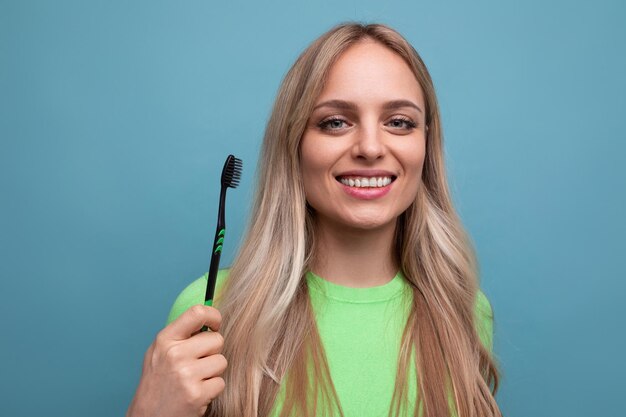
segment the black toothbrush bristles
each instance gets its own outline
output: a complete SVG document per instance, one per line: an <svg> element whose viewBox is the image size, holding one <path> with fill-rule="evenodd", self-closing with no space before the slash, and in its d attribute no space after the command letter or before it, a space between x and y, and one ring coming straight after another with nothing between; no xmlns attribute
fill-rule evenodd
<svg viewBox="0 0 626 417"><path fill-rule="evenodd" d="M204 304L208 306L212 306L216 280L225 234L225 204L226 190L229 188L236 188L239 184L242 171L242 161L230 154L224 164L221 177L221 186L219 208L217 225L211 259L210 267L207 279L207 285ZM207 327L203 326L202 331L206 331Z"/></svg>
<svg viewBox="0 0 626 417"><path fill-rule="evenodd" d="M224 187L236 188L239 184L241 176L242 168L242 160L237 158L232 155L229 155L224 165L221 178L221 185Z"/></svg>

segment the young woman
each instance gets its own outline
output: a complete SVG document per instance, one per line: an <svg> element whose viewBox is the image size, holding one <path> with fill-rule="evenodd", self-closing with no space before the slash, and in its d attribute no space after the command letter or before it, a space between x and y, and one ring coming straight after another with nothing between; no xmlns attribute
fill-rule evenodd
<svg viewBox="0 0 626 417"><path fill-rule="evenodd" d="M345 23L333 28L312 43L297 60L282 82L265 134L258 174L258 185L249 228L232 268L220 272L215 308L202 306L207 277L194 281L177 298L167 323L146 353L141 381L128 416L326 416L427 416L492 417L501 415L494 396L498 386L498 369L491 353L493 316L489 302L479 288L475 253L452 205L446 181L440 118L434 88L426 67L413 47L399 34L384 24ZM198 332L206 323L214 332Z"/></svg>

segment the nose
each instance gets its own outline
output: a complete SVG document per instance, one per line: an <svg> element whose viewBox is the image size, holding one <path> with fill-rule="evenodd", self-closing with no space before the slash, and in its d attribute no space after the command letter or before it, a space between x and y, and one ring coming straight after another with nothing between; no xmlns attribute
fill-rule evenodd
<svg viewBox="0 0 626 417"><path fill-rule="evenodd" d="M352 156L355 158L365 160L376 160L382 158L386 152L386 148L383 139L384 132L379 127L376 123L362 124L360 128L356 133L354 144L352 150Z"/></svg>

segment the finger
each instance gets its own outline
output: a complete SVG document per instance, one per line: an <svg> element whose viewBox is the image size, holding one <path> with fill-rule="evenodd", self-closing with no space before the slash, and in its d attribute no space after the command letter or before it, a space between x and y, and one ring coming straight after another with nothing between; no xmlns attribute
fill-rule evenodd
<svg viewBox="0 0 626 417"><path fill-rule="evenodd" d="M193 333L199 330L204 326L208 326L211 330L218 331L221 323L221 314L215 307L198 304L191 307L183 313L175 320L163 329L160 333L160 337L169 340L185 340L190 338Z"/></svg>
<svg viewBox="0 0 626 417"><path fill-rule="evenodd" d="M188 376L191 379L195 381L201 381L222 375L227 367L228 363L225 357L220 354L215 354L210 356L199 359L188 365L184 371Z"/></svg>
<svg viewBox="0 0 626 417"><path fill-rule="evenodd" d="M181 353L186 357L197 359L207 356L221 353L224 345L224 337L218 332L201 332L180 343L177 348L181 349Z"/></svg>
<svg viewBox="0 0 626 417"><path fill-rule="evenodd" d="M202 382L202 386L203 392L205 396L205 400L207 404L217 397L218 395L222 393L225 387L225 383L223 377L214 377L209 379Z"/></svg>

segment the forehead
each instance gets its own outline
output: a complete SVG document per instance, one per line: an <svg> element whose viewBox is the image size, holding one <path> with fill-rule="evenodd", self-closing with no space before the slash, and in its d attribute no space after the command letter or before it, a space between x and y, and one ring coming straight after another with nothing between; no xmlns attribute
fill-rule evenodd
<svg viewBox="0 0 626 417"><path fill-rule="evenodd" d="M369 40L365 40L354 44L341 54L337 60L331 67L323 90L318 98L317 103L332 98L338 98L357 102L372 103L401 99L415 100L423 109L423 92L413 73L406 62L396 53L380 43Z"/></svg>

